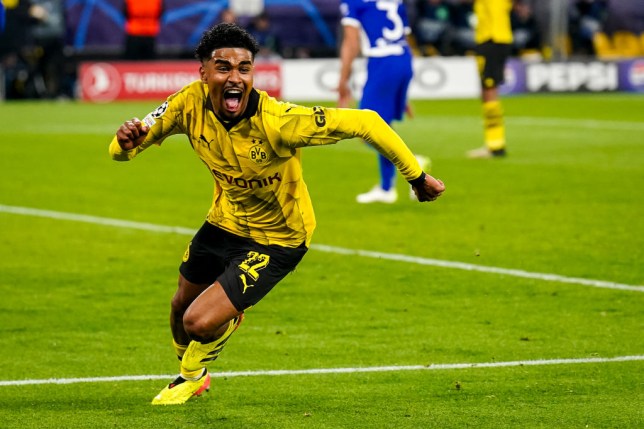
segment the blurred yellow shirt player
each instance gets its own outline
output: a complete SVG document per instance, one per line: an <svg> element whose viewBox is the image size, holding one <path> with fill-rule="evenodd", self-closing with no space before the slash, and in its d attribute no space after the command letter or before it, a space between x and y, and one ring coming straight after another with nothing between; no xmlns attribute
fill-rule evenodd
<svg viewBox="0 0 644 429"><path fill-rule="evenodd" d="M512 34L510 19L512 0L474 0L474 10L477 20L475 35L477 61L481 81L483 117L484 123L484 147L467 152L470 158L479 158L502 157L506 155L505 131L502 106L499 100L498 87L504 82L504 72L505 64L511 52Z"/></svg>
<svg viewBox="0 0 644 429"><path fill-rule="evenodd" d="M474 10L477 17L477 24L475 34L475 41L479 44L489 41L502 44L512 44L512 34L510 20L510 13L512 8L512 4L511 0L476 0L474 4Z"/></svg>

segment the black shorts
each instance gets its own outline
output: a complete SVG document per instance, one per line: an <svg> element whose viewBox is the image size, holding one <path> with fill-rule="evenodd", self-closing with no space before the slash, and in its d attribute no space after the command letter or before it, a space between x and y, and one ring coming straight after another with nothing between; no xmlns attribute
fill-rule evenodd
<svg viewBox="0 0 644 429"><path fill-rule="evenodd" d="M504 82L504 74L505 64L511 52L511 44L502 44L488 41L477 45L476 50L477 60L481 81L483 88L492 88L497 87Z"/></svg>
<svg viewBox="0 0 644 429"><path fill-rule="evenodd" d="M205 222L193 238L186 251L179 271L189 281L196 284L213 284L216 280L220 282L229 298L238 311L242 311L257 303L280 281L297 266L308 249L303 242L297 249L275 245L262 245L248 238L240 237Z"/></svg>

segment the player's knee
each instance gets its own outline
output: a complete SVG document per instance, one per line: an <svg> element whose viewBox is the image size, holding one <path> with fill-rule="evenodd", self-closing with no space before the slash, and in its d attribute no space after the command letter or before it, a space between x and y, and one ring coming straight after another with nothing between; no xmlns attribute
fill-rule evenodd
<svg viewBox="0 0 644 429"><path fill-rule="evenodd" d="M178 287L171 301L171 310L173 314L182 317L185 312L190 305L199 294L209 286L205 285L200 285L192 283L187 280L180 274L178 282Z"/></svg>
<svg viewBox="0 0 644 429"><path fill-rule="evenodd" d="M223 322L210 317L207 315L203 315L189 309L183 316L183 326L185 331L191 339L203 343L208 343L216 340L224 336L229 337L235 329L231 329L231 320Z"/></svg>
<svg viewBox="0 0 644 429"><path fill-rule="evenodd" d="M171 301L171 311L173 315L177 315L180 317L182 317L191 302L187 302L183 294L178 291L174 296Z"/></svg>
<svg viewBox="0 0 644 429"><path fill-rule="evenodd" d="M191 339L201 342L209 342L215 339L218 326L213 326L207 319L189 311L183 315L183 325L184 329Z"/></svg>

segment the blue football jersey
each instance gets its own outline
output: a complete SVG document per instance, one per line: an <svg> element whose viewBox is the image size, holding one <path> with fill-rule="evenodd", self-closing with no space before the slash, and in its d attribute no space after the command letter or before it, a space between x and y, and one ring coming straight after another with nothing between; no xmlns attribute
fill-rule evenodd
<svg viewBox="0 0 644 429"><path fill-rule="evenodd" d="M350 25L361 29L362 38L362 54L367 57L382 57L409 53L409 48L406 37L410 32L409 22L403 0L342 0L340 8L342 14L341 25Z"/></svg>

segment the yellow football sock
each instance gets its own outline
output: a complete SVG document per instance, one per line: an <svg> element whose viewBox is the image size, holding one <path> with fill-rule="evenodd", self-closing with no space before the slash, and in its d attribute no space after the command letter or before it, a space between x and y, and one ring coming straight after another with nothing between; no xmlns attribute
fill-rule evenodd
<svg viewBox="0 0 644 429"><path fill-rule="evenodd" d="M503 116L503 110L499 101L488 101L483 104L484 134L485 145L491 152L505 148L505 130Z"/></svg>
<svg viewBox="0 0 644 429"><path fill-rule="evenodd" d="M179 344L173 339L173 346L175 350L175 352L179 360L182 360L183 356L185 352L189 345L185 345Z"/></svg>
<svg viewBox="0 0 644 429"><path fill-rule="evenodd" d="M191 341L183 355L181 363L181 375L187 379L193 379L197 378L201 375L204 368L218 357L226 342L238 326L238 319L243 316L240 315L229 322L226 330L223 335L213 342L207 343L202 343L195 341Z"/></svg>

